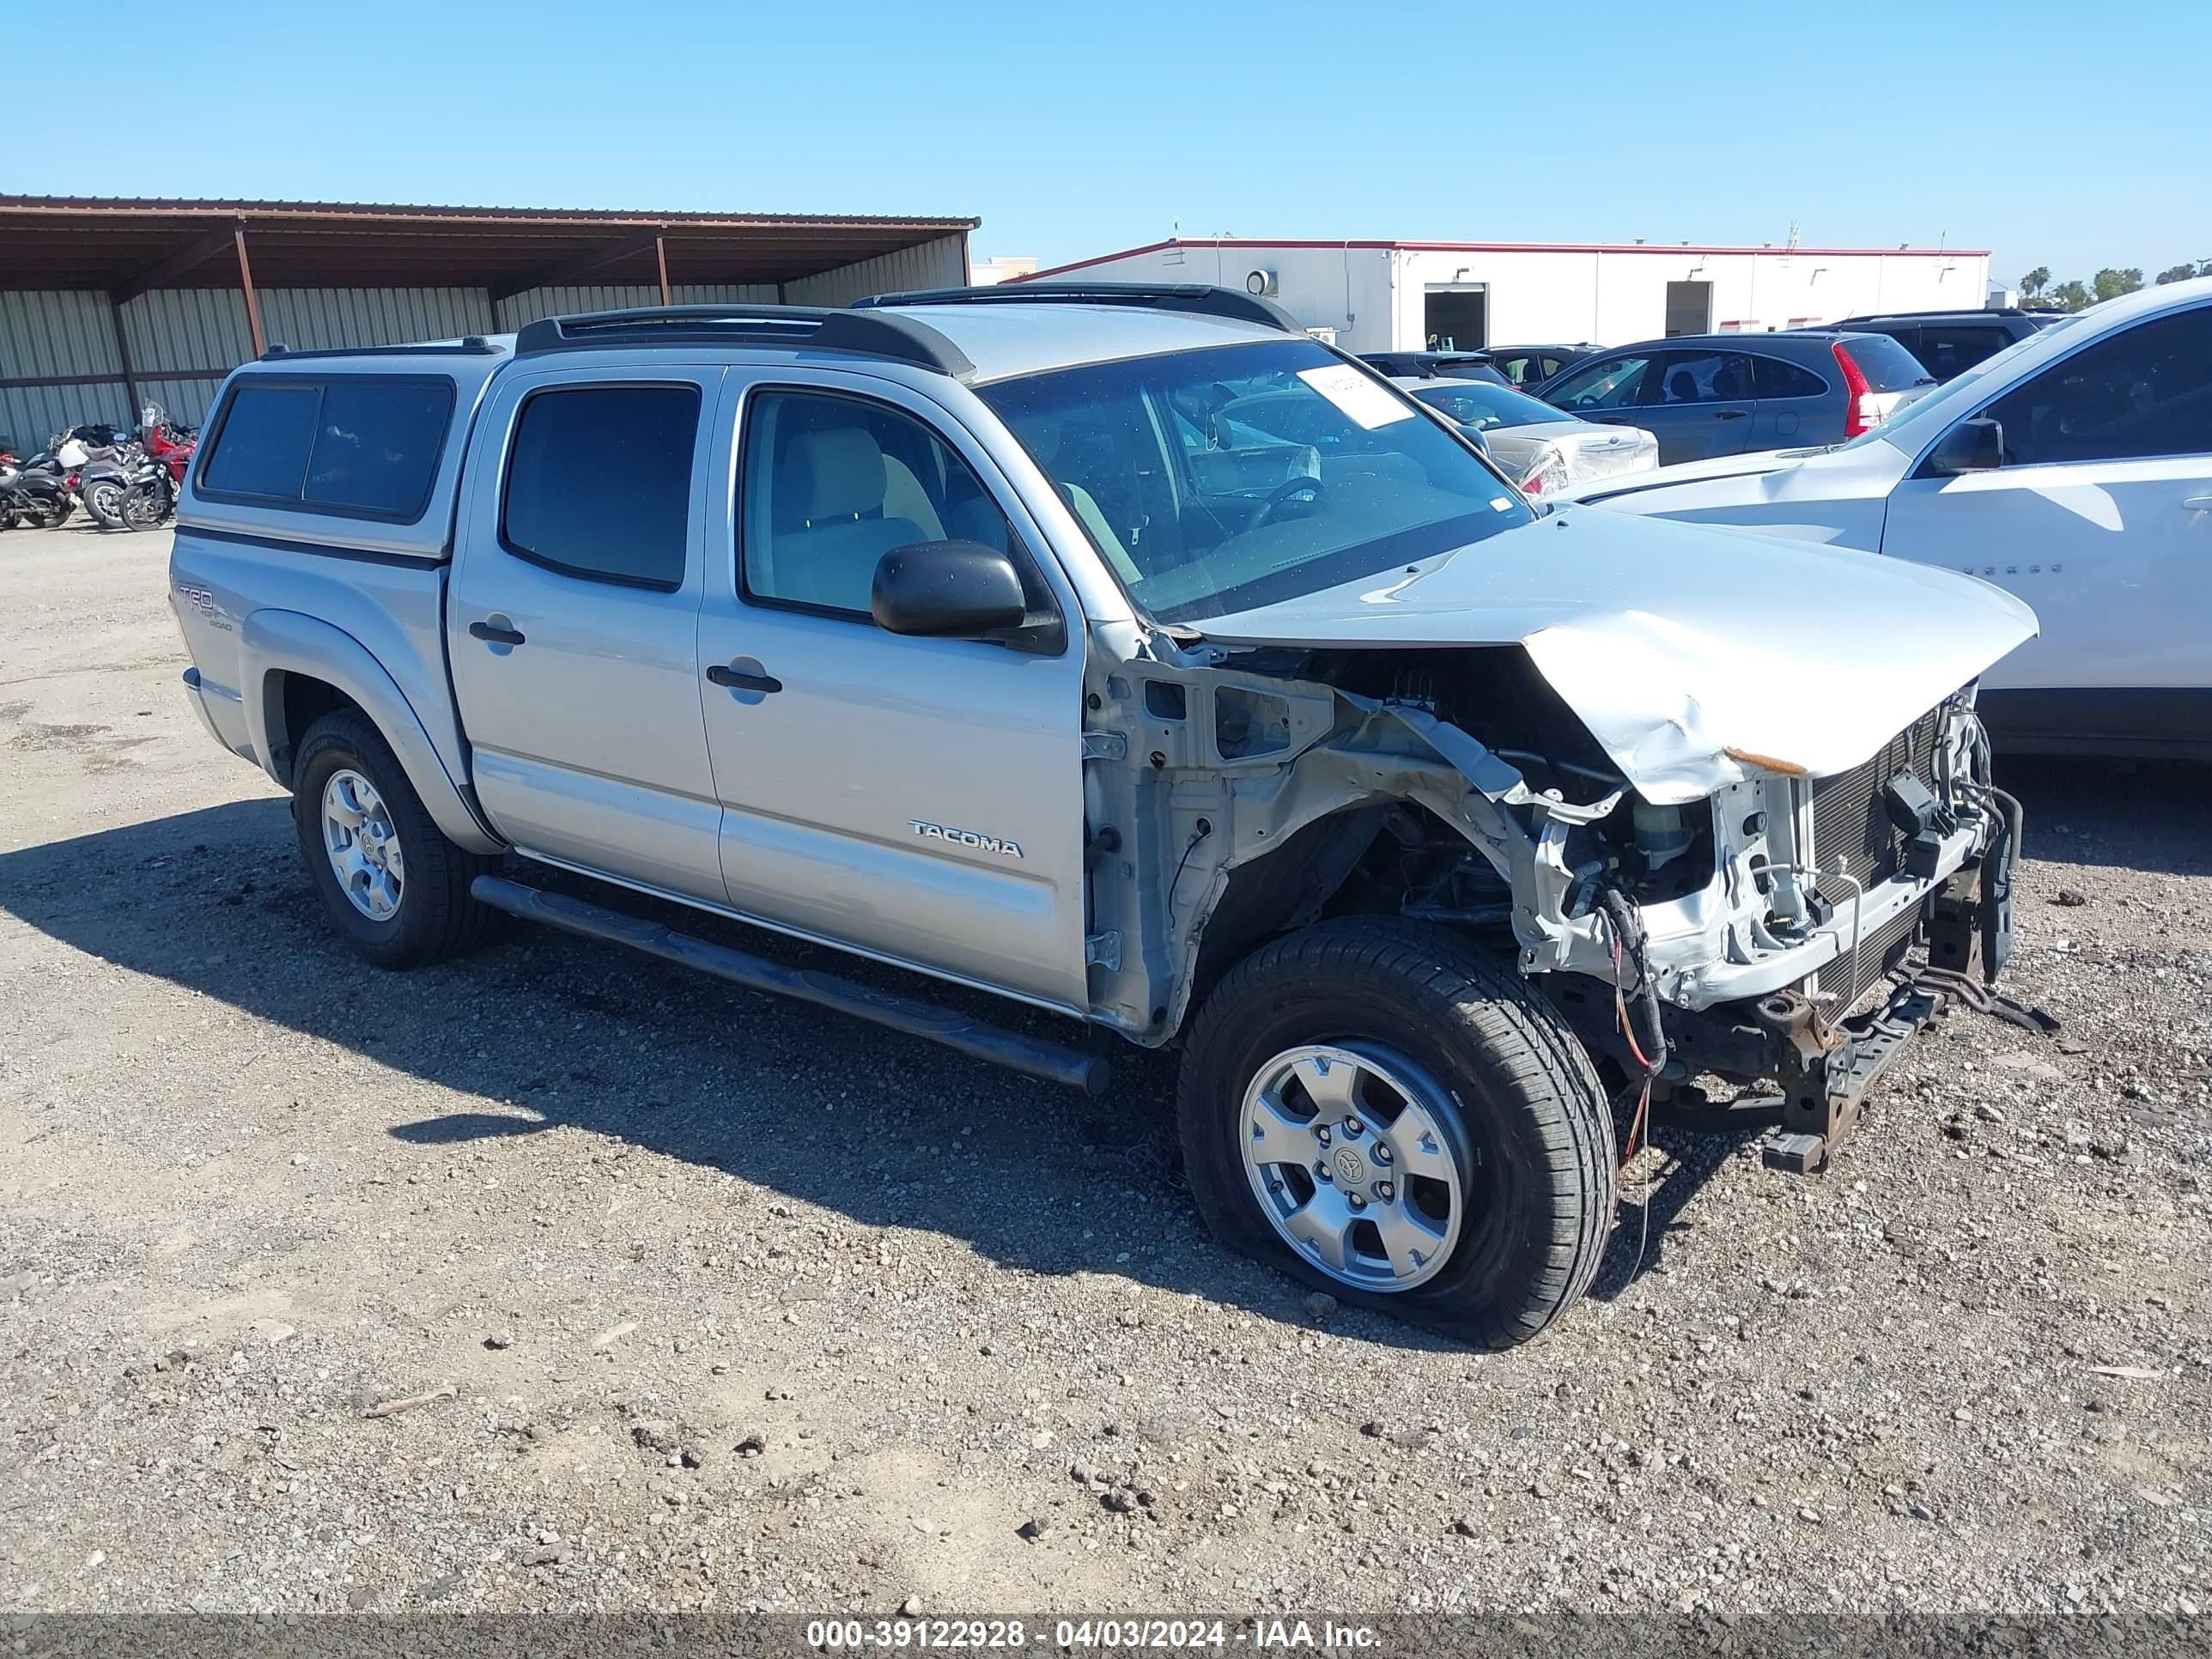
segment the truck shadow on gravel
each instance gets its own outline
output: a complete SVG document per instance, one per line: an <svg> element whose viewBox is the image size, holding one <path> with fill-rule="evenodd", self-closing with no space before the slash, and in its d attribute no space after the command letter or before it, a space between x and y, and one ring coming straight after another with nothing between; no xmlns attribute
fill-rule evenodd
<svg viewBox="0 0 2212 1659"><path fill-rule="evenodd" d="M334 939L302 871L284 801L247 800L0 854L0 908L51 938L118 966L170 981L292 1030L336 1043L392 1071L478 1098L470 1108L381 1126L398 1142L428 1152L574 1128L734 1176L875 1226L921 1227L963 1239L1004 1267L1046 1274L1097 1273L1234 1305L1285 1325L1304 1323L1305 1287L1216 1245L1192 1211L1175 1166L1172 1104L1177 1055L1144 1052L1100 1032L1091 1038L1115 1066L1112 1087L1094 1102L892 1032L738 988L618 949L509 921L471 959L410 974L382 973L360 964ZM1647 1188L1638 1171L1624 1180L1617 1224L1592 1295L1618 1299L1697 1231L1693 1205L1709 1181L1757 1132L1714 1133L1660 1129L1666 1164ZM700 935L869 984L959 1005L999 1023L1064 1042L1087 1041L1070 1021L670 905L625 896L611 901ZM1448 1349L1456 1346L1395 1320L1348 1310L1336 1316L1339 1333L1401 1348ZM531 880L605 900L609 889L536 869ZM335 1109L374 1114L380 1096L354 1081ZM2177 828L2176 855L2201 857Z"/></svg>
<svg viewBox="0 0 2212 1659"><path fill-rule="evenodd" d="M207 996L280 1027L343 1046L373 1065L348 1070L342 1091L307 1103L353 1117L442 1168L456 1146L577 1130L736 1176L871 1225L925 1229L963 1240L1005 1268L1047 1275L1094 1273L1234 1305L1285 1325L1303 1324L1305 1287L1217 1245L1195 1216L1164 1150L1171 1145L1175 1055L1151 1054L1098 1034L1115 1067L1113 1086L1096 1102L856 1021L743 990L658 961L513 921L469 959L407 974L365 968L335 941L302 871L284 801L247 800L0 854L0 910L77 951ZM964 1004L1000 1023L1066 1042L1085 1041L1072 1022L682 909L624 896L612 901L762 955L820 966L859 981ZM1450 1350L1454 1345L1395 1321L1347 1310L1334 1321L1339 1334L1397 1347ZM473 1097L428 1117L412 1088L378 1088L376 1066ZM317 1065L274 1038L274 1060L313 1091ZM232 1039L240 1066L262 1061L252 1034ZM605 899L608 890L574 880L569 890Z"/></svg>

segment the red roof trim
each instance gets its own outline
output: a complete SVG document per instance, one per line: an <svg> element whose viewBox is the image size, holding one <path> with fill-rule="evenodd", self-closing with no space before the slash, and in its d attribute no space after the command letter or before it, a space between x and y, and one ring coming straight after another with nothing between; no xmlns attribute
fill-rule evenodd
<svg viewBox="0 0 2212 1659"><path fill-rule="evenodd" d="M1357 239L1343 240L1171 239L1041 270L1012 280L1018 282L1050 276L1170 249L1340 249L1368 251L1708 255L1768 254L1774 255L1975 258L1990 257L1990 250L1750 246L1385 240Z"/></svg>

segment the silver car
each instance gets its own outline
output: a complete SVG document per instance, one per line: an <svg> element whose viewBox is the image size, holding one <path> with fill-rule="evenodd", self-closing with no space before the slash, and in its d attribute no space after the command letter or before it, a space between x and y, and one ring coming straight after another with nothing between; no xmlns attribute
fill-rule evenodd
<svg viewBox="0 0 2212 1659"><path fill-rule="evenodd" d="M1527 496L1555 497L1565 490L1656 467L1660 459L1656 436L1644 428L1585 422L1522 392L1484 382L1449 378L1397 378L1392 382L1477 438Z"/></svg>

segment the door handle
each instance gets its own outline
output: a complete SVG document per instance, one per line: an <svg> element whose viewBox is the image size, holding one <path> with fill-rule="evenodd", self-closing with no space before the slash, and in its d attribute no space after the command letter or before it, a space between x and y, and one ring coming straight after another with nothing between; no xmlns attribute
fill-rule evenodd
<svg viewBox="0 0 2212 1659"><path fill-rule="evenodd" d="M468 631L472 637L489 642L517 647L526 641L526 635L512 628L479 620L469 623Z"/></svg>
<svg viewBox="0 0 2212 1659"><path fill-rule="evenodd" d="M2186 511L2212 512L2212 495L2185 498L2181 504Z"/></svg>
<svg viewBox="0 0 2212 1659"><path fill-rule="evenodd" d="M1715 418L1723 421L1732 421L1747 417L1749 410L1737 409L1727 409L1715 411Z"/></svg>
<svg viewBox="0 0 2212 1659"><path fill-rule="evenodd" d="M713 665L705 671L707 678L715 685L765 694L779 693L783 688L782 681L769 674L747 672L722 665Z"/></svg>

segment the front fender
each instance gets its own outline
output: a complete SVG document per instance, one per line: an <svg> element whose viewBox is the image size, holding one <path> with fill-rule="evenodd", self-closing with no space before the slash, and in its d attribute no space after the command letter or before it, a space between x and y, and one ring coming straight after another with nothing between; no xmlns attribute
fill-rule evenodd
<svg viewBox="0 0 2212 1659"><path fill-rule="evenodd" d="M480 818L460 784L449 775L420 719L392 677L357 639L327 622L295 611L264 608L246 615L240 627L242 701L251 743L264 769L279 786L289 788L289 756L301 734L285 730L282 674L296 673L331 684L359 706L388 743L432 817L447 838L467 850L485 854L503 850L504 844Z"/></svg>

